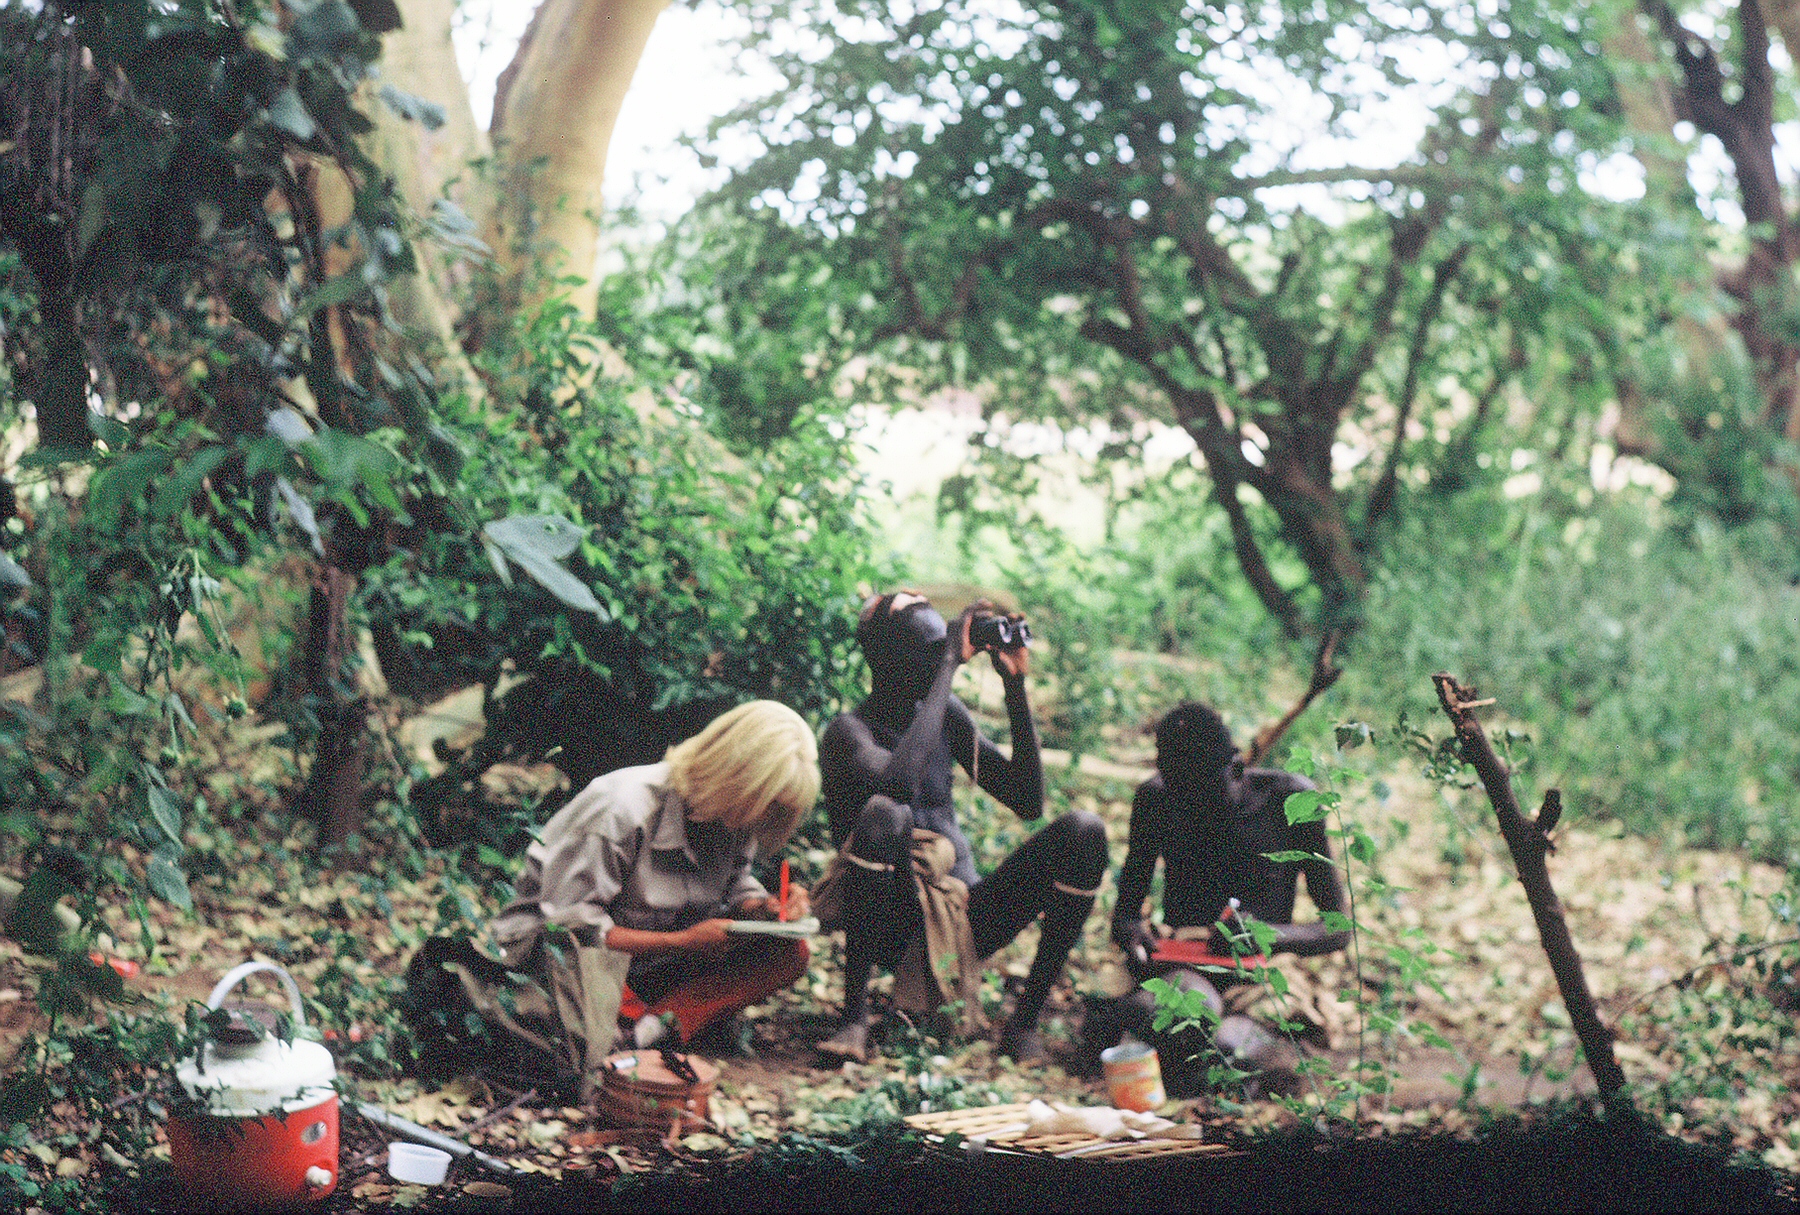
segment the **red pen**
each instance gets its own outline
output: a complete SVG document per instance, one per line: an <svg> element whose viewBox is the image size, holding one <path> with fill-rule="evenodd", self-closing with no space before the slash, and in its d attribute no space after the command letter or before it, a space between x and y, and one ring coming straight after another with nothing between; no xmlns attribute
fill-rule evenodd
<svg viewBox="0 0 1800 1215"><path fill-rule="evenodd" d="M787 859L782 860L780 874L780 891L778 917L780 921L785 922L787 917L787 909L790 886L790 865Z"/></svg>

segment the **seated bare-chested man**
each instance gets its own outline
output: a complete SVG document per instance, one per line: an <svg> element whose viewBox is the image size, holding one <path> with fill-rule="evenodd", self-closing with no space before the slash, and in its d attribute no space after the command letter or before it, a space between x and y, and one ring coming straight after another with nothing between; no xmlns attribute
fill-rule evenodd
<svg viewBox="0 0 1800 1215"><path fill-rule="evenodd" d="M1043 783L1038 741L1026 691L1026 637L988 649L1003 684L1012 742L1010 757L981 734L968 710L949 690L957 668L979 652L970 628L980 617L1001 615L983 605L969 608L950 627L922 595L899 592L870 599L859 618L857 638L873 675L870 694L856 709L831 721L820 743L823 796L840 859L846 944L843 1026L820 1046L826 1053L863 1060L868 1052L867 986L875 966L893 967L926 927L920 917L925 878L915 883L919 839L939 846L950 884L966 890L966 928L975 957L955 961L965 967L995 952L1041 915L1041 937L1023 990L999 1037L1002 1052L1019 1060L1042 1057L1039 1015L1091 908L1108 861L1104 823L1090 812L1067 813L1028 840L987 877L978 876L951 797L954 765L963 765L980 787L1027 821L1043 813Z"/></svg>
<svg viewBox="0 0 1800 1215"><path fill-rule="evenodd" d="M1169 712L1156 727L1157 773L1136 790L1130 821L1128 852L1119 876L1112 934L1136 980L1160 976L1181 988L1203 992L1216 1013L1225 1007L1217 988L1235 982L1230 974L1208 973L1156 958L1161 935L1143 911L1158 860L1163 862L1162 922L1165 932L1209 929L1232 909L1270 925L1276 937L1270 952L1308 956L1336 952L1349 944L1350 932L1329 930L1320 922L1292 923L1300 877L1319 913L1345 911L1346 898L1323 821L1289 824L1283 807L1289 794L1314 787L1306 778L1275 769L1243 767L1224 719L1209 706L1188 701ZM1215 1035L1216 1043L1256 1067L1274 1055L1274 1041L1242 1016L1224 1016ZM1141 988L1125 1001L1116 1026L1147 1038L1155 1001ZM1214 929L1210 936L1212 952L1229 957L1231 945ZM1304 861L1272 860L1269 854L1308 853Z"/></svg>

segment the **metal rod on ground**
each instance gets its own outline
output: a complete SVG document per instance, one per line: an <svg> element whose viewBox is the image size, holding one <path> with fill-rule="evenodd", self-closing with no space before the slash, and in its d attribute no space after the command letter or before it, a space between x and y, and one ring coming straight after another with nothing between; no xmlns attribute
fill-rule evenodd
<svg viewBox="0 0 1800 1215"><path fill-rule="evenodd" d="M366 1119L410 1139L458 1156L465 1156L491 1171L505 1175L513 1175L519 1172L515 1167L459 1141L392 1114L369 1102L359 1102L356 1109Z"/></svg>

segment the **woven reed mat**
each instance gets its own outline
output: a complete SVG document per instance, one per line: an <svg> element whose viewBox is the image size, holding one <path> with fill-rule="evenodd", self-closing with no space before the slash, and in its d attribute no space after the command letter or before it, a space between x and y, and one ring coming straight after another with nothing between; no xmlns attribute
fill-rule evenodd
<svg viewBox="0 0 1800 1215"><path fill-rule="evenodd" d="M1231 1153L1227 1146L1194 1139L1159 1139L1153 1138L1110 1140L1082 1133L1030 1134L1027 1120L1027 1102L969 1109L910 1115L903 1121L937 1143L954 1134L967 1139L983 1137L988 1151L1003 1151L1052 1158L1073 1158L1115 1161L1137 1161L1187 1155Z"/></svg>

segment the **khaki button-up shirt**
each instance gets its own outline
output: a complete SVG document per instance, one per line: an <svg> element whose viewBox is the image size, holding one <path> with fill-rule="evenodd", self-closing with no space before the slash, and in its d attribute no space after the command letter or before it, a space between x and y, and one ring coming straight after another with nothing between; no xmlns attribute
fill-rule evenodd
<svg viewBox="0 0 1800 1215"><path fill-rule="evenodd" d="M583 944L601 945L612 925L662 932L676 932L768 893L748 869L757 848L753 839L738 841L716 823L689 823L684 800L665 786L669 765L662 763L617 770L597 778L551 818L527 853L514 899L492 924L493 935L515 964L545 923L568 927Z"/></svg>

